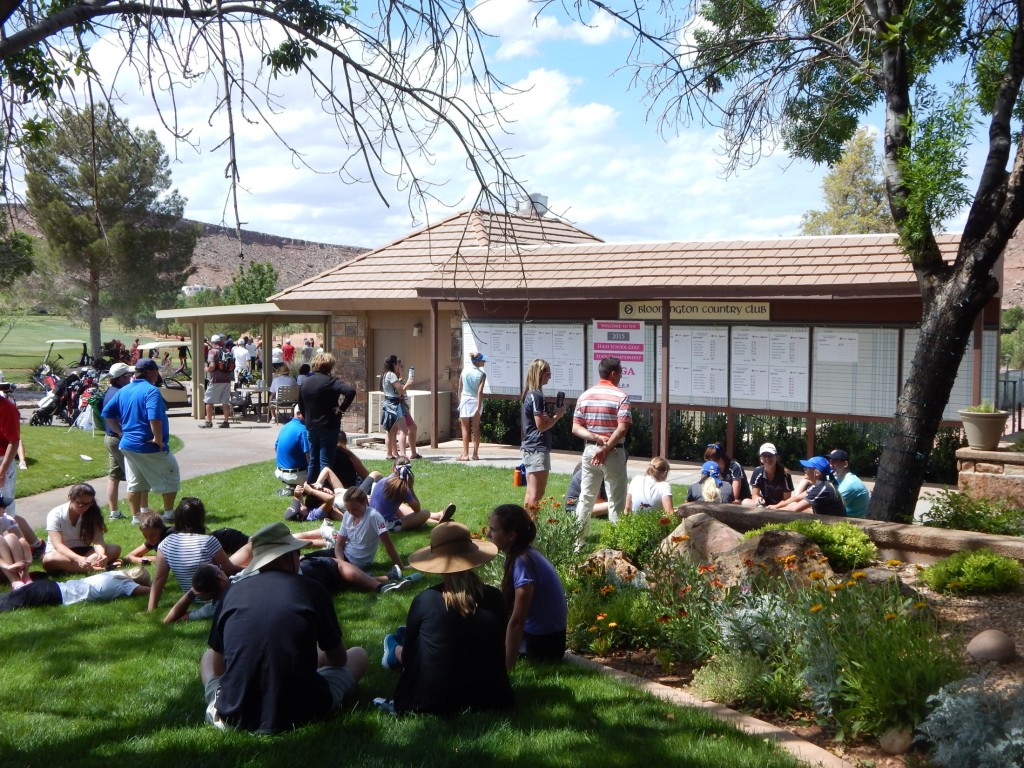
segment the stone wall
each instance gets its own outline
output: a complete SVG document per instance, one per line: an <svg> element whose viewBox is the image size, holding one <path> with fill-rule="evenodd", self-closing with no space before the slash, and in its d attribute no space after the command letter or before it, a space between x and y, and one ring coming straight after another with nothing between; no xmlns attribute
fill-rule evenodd
<svg viewBox="0 0 1024 768"><path fill-rule="evenodd" d="M367 363L367 319L365 313L333 314L331 326L331 350L337 359L337 363L334 374L343 381L356 386L357 396L342 419L342 428L347 432L362 433L366 430L368 397L362 383L366 381L368 376Z"/></svg>
<svg viewBox="0 0 1024 768"><path fill-rule="evenodd" d="M1001 449L993 451L985 451L968 448L961 448L956 452L959 474L958 483L961 489L975 497L998 498L1008 498L1015 506L1024 507L1024 453Z"/></svg>

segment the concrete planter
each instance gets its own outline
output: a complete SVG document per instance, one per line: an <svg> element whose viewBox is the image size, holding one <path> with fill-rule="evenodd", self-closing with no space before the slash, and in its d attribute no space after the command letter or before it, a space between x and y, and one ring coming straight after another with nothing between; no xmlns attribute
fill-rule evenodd
<svg viewBox="0 0 1024 768"><path fill-rule="evenodd" d="M958 411L964 426L965 434L969 447L979 450L995 450L1004 432L1008 411L997 411L992 413L976 412L964 410Z"/></svg>

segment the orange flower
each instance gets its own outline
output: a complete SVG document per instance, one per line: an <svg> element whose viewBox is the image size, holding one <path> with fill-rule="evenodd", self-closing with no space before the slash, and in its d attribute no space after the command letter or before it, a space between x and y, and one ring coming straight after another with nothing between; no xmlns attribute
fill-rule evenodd
<svg viewBox="0 0 1024 768"><path fill-rule="evenodd" d="M757 563L751 559L747 558L745 558L742 562L742 564L746 567L754 567Z"/></svg>
<svg viewBox="0 0 1024 768"><path fill-rule="evenodd" d="M896 619L898 617L896 613L890 612L889 612L884 615L884 620L889 621Z"/></svg>
<svg viewBox="0 0 1024 768"><path fill-rule="evenodd" d="M553 502L552 504L553 508L554 508L558 509L562 507L562 504L558 502Z"/></svg>
<svg viewBox="0 0 1024 768"><path fill-rule="evenodd" d="M599 592L601 596L606 596L611 593L615 591L615 587L611 585L605 585L600 588Z"/></svg>
<svg viewBox="0 0 1024 768"><path fill-rule="evenodd" d="M689 535L684 534L677 536L672 536L670 540L673 543L679 543L690 539Z"/></svg>
<svg viewBox="0 0 1024 768"><path fill-rule="evenodd" d="M688 612L684 609L680 608L677 612L677 616L681 618L684 617L688 616Z"/></svg>
<svg viewBox="0 0 1024 768"><path fill-rule="evenodd" d="M717 588L721 588L725 586L723 582L716 576L711 582L711 586Z"/></svg>
<svg viewBox="0 0 1024 768"><path fill-rule="evenodd" d="M556 518L552 517L548 518L546 522L549 524L556 524L560 521Z"/></svg>
<svg viewBox="0 0 1024 768"><path fill-rule="evenodd" d="M671 524L672 521L669 517L665 516L666 517L661 517L659 520L659 524L663 526L667 526Z"/></svg>
<svg viewBox="0 0 1024 768"><path fill-rule="evenodd" d="M664 614L657 617L657 622L665 624L669 623L671 620L671 616Z"/></svg>
<svg viewBox="0 0 1024 768"><path fill-rule="evenodd" d="M602 621L607 617L607 613L599 613L595 616L598 621Z"/></svg>
<svg viewBox="0 0 1024 768"><path fill-rule="evenodd" d="M785 570L798 570L798 565L794 562L787 562L783 565Z"/></svg>
<svg viewBox="0 0 1024 768"><path fill-rule="evenodd" d="M702 575L706 573L713 573L715 570L715 566L712 564L702 564L698 566L698 573Z"/></svg>
<svg viewBox="0 0 1024 768"><path fill-rule="evenodd" d="M677 593L679 597L685 597L692 589L692 585L685 585L679 589Z"/></svg>

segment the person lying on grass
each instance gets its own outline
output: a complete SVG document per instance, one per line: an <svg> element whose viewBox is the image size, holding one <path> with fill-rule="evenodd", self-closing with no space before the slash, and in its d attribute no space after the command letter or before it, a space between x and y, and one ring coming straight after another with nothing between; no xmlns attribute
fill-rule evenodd
<svg viewBox="0 0 1024 768"><path fill-rule="evenodd" d="M201 500L194 497L186 497L181 500L175 510L175 530L159 543L155 563L155 574L149 598L148 611L155 611L169 575L173 573L183 592L187 592L192 586L192 576L199 565L209 562L217 564L230 576L243 569L231 561L218 540L205 532L206 510Z"/></svg>
<svg viewBox="0 0 1024 768"><path fill-rule="evenodd" d="M421 507L421 503L413 490L414 476L409 459L400 457L394 464L393 473L388 477L376 483L370 496L370 506L379 512L386 522L390 531L407 531L417 529L428 523L436 523L450 521L455 511L454 505L449 504L443 512L431 513Z"/></svg>
<svg viewBox="0 0 1024 768"><path fill-rule="evenodd" d="M177 530L173 527L167 527L161 515L149 509L140 515L139 530L143 537L144 542L126 555L124 559L135 564L150 565L156 557L148 554L155 552L162 541ZM239 530L231 528L221 528L211 532L210 536L217 540L231 561L241 569L251 560L251 546L248 536Z"/></svg>
<svg viewBox="0 0 1024 768"><path fill-rule="evenodd" d="M42 564L46 571L52 573L88 573L105 570L116 563L121 554L121 547L116 544L105 544L104 537L106 527L100 507L96 502L96 491L89 483L80 483L71 487L68 493L68 502L50 510L46 517L47 542Z"/></svg>
<svg viewBox="0 0 1024 768"><path fill-rule="evenodd" d="M169 624L182 620L200 620L213 618L232 581L220 567L212 563L205 563L197 567L192 579L192 585L175 604L164 618L163 623ZM188 610L197 601L202 601L202 605L194 610Z"/></svg>
<svg viewBox="0 0 1024 768"><path fill-rule="evenodd" d="M78 602L111 600L120 597L145 595L150 592L150 574L145 568L138 566L122 571L110 571L87 577L60 582L42 579L30 583L14 591L0 596L0 612L45 606L70 605Z"/></svg>
<svg viewBox="0 0 1024 768"><path fill-rule="evenodd" d="M506 668L511 669L521 656L533 661L558 661L563 658L566 648L567 603L563 585L554 567L541 553L532 547L537 531L535 523L524 508L514 504L506 504L495 507L489 518L489 539L506 555L501 590L511 614L506 631L505 654Z"/></svg>
<svg viewBox="0 0 1024 768"><path fill-rule="evenodd" d="M333 503L334 492L356 486L362 487L369 495L374 484L384 477L380 472L368 470L356 454L347 448L347 435L343 430L339 435L335 457L330 466L322 468L319 476L313 481L309 481L300 489L305 495L305 506L300 498L292 502L290 509L285 515L286 519L308 520L308 510L321 505L328 505ZM298 488L295 496L300 497Z"/></svg>

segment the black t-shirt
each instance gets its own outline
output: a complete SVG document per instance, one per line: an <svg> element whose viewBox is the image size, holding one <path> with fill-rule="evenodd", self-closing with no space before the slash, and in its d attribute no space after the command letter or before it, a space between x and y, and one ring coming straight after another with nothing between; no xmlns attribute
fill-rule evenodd
<svg viewBox="0 0 1024 768"><path fill-rule="evenodd" d="M545 413L545 401L541 390L532 390L526 394L521 406L521 422L523 431L521 446L523 450L538 451L550 451L552 442L551 430L541 431L537 428L535 417L540 414Z"/></svg>
<svg viewBox="0 0 1024 768"><path fill-rule="evenodd" d="M791 475L783 469L777 462L774 478L769 478L763 465L757 467L753 470L750 485L759 489L762 498L767 506L783 502L785 493L794 491L794 487Z"/></svg>
<svg viewBox="0 0 1024 768"><path fill-rule="evenodd" d="M403 671L395 690L395 709L400 712L412 711L445 715L468 710L503 709L514 705L513 694L505 667L505 635L507 618L506 605L499 590L490 586L484 586L484 595L474 614L464 618L455 609L447 610L440 584L420 593L412 602L407 620L406 641L403 650Z"/></svg>
<svg viewBox="0 0 1024 768"><path fill-rule="evenodd" d="M349 451L338 448L334 458L330 465L332 470L345 488L357 486L361 483L362 479L357 473L355 469Z"/></svg>
<svg viewBox="0 0 1024 768"><path fill-rule="evenodd" d="M689 502L703 502L703 481L699 481L689 486L686 501ZM723 480L718 487L721 494L721 503L731 503L735 501L731 483Z"/></svg>
<svg viewBox="0 0 1024 768"><path fill-rule="evenodd" d="M345 412L356 395L355 389L338 379L319 372L309 375L300 387L299 402L307 428L340 428L341 414Z"/></svg>
<svg viewBox="0 0 1024 768"><path fill-rule="evenodd" d="M827 480L822 480L807 490L805 498L810 503L815 514L846 517L845 508L836 488Z"/></svg>
<svg viewBox="0 0 1024 768"><path fill-rule="evenodd" d="M317 674L317 645L329 652L338 647L343 639L329 594L322 585L311 579L292 573L270 571L237 581L225 595L211 627L208 646L224 655L226 669L220 681L217 709L224 721L245 730L269 734L290 729L327 714L333 702L327 682Z"/></svg>

